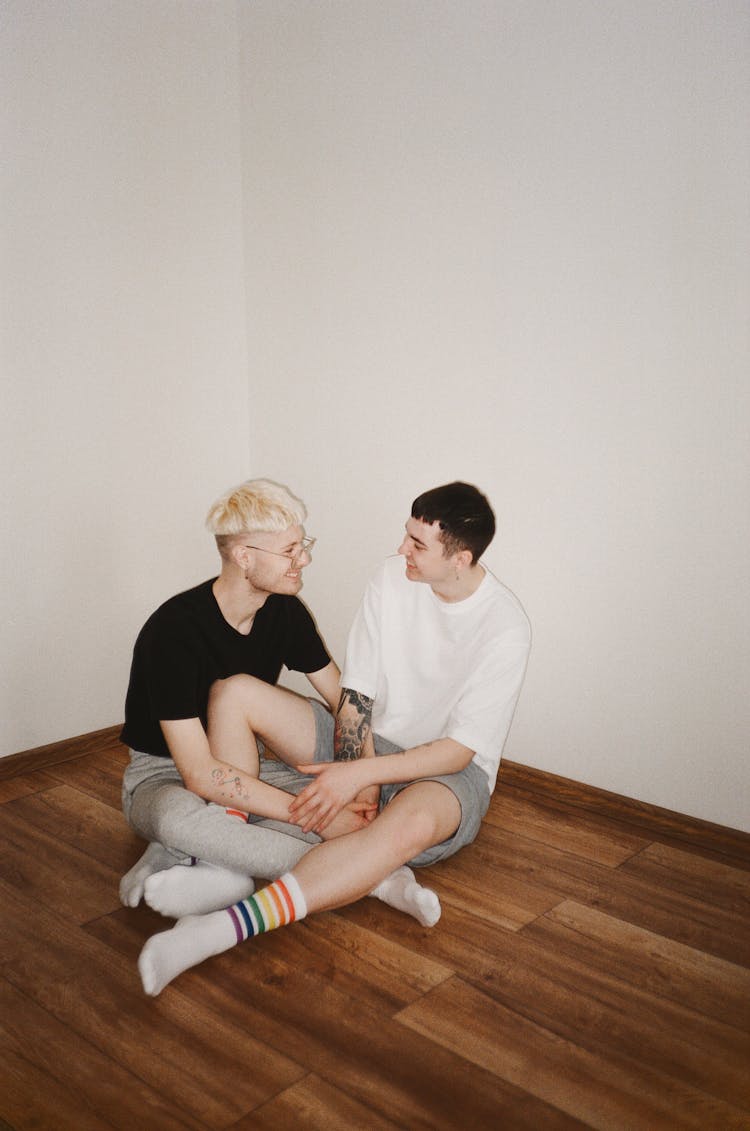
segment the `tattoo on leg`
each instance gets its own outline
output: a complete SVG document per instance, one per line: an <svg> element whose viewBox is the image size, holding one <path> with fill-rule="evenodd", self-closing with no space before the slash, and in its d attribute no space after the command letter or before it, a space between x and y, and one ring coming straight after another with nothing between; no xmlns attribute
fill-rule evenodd
<svg viewBox="0 0 750 1131"><path fill-rule="evenodd" d="M334 744L334 761L356 760L361 757L363 744L370 730L373 699L351 689L343 688L335 721Z"/></svg>

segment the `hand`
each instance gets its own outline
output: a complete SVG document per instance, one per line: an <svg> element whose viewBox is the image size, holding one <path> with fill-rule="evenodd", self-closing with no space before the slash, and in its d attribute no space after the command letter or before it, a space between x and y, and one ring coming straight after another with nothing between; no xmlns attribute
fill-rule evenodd
<svg viewBox="0 0 750 1131"><path fill-rule="evenodd" d="M377 784L366 787L359 792L353 804L359 803L367 807L361 812L368 824L378 815L380 799L380 785Z"/></svg>
<svg viewBox="0 0 750 1131"><path fill-rule="evenodd" d="M369 822L376 814L368 814L360 812L356 807L356 802L344 807L327 825L325 829L320 832L321 840L326 841L366 828Z"/></svg>
<svg viewBox="0 0 750 1131"><path fill-rule="evenodd" d="M374 802L359 800L359 793L368 786L363 769L364 764L361 760L352 762L337 762L321 764L301 765L297 767L302 773L314 775L316 779L304 788L289 806L289 820L307 832L312 831L321 834L346 805L360 814L374 813Z"/></svg>

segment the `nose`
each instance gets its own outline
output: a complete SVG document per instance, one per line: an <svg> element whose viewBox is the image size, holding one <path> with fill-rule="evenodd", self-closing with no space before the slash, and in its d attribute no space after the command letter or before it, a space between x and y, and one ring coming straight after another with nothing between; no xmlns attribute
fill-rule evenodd
<svg viewBox="0 0 750 1131"><path fill-rule="evenodd" d="M412 545L411 540L407 535L403 540L397 551L400 555L407 556L411 551Z"/></svg>
<svg viewBox="0 0 750 1131"><path fill-rule="evenodd" d="M293 568L304 568L311 563L311 555L308 549L302 549L295 557L293 560Z"/></svg>

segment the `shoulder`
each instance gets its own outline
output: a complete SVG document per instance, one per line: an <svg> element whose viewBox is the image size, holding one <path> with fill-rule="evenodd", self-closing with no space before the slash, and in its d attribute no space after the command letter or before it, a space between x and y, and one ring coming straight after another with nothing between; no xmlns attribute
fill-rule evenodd
<svg viewBox="0 0 750 1131"><path fill-rule="evenodd" d="M261 611L276 616L282 615L291 616L297 615L301 613L309 615L309 611L304 603L299 597L295 596L279 594L270 594L267 598L262 607Z"/></svg>
<svg viewBox="0 0 750 1131"><path fill-rule="evenodd" d="M278 625L285 624L289 625L306 624L312 622L312 615L307 607L299 597L279 594L271 594L267 599L256 616L256 623L260 622L269 625Z"/></svg>
<svg viewBox="0 0 750 1131"><path fill-rule="evenodd" d="M512 590L505 585L490 571L485 566L486 576L482 586L483 596L486 606L487 614L491 617L497 628L505 632L513 631L524 637L530 638L531 632L530 622L525 610L519 599Z"/></svg>
<svg viewBox="0 0 750 1131"><path fill-rule="evenodd" d="M139 636L145 638L160 634L166 630L174 629L186 625L209 610L213 601L212 590L214 578L183 592L168 599L159 606L146 621Z"/></svg>

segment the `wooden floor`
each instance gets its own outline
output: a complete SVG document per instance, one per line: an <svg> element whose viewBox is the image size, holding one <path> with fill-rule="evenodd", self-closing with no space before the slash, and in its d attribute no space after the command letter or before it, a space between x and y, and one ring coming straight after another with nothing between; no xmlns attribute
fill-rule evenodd
<svg viewBox="0 0 750 1131"><path fill-rule="evenodd" d="M750 838L616 803L598 803L535 772L504 765L500 787L475 845L421 876L438 891L444 908L441 922L430 930L370 899L263 936L182 976L153 1001L142 994L135 961L146 937L169 924L145 908L123 909L118 905L117 882L142 848L119 814L119 786L126 753L109 734L84 754L35 771L33 759L13 762L16 774L0 783L0 1128L16 1131L216 1129L467 1129L713 1129L750 1128L750 917Z"/></svg>

